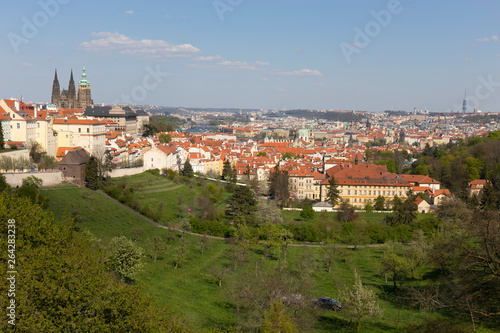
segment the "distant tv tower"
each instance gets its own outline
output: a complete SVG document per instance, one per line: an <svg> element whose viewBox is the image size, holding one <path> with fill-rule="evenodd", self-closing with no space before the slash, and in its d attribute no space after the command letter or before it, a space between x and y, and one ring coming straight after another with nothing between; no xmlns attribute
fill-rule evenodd
<svg viewBox="0 0 500 333"><path fill-rule="evenodd" d="M465 96L463 102L463 108L462 108L464 115L467 111L467 104L466 97L467 99L466 90L465 92Z"/></svg>

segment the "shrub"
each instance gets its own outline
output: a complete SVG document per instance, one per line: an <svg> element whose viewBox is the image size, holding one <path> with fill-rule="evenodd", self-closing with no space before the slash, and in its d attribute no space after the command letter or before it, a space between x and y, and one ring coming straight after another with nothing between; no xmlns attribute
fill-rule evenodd
<svg viewBox="0 0 500 333"><path fill-rule="evenodd" d="M156 176L159 176L160 174L160 170L157 168L154 169L150 169L146 171Z"/></svg>

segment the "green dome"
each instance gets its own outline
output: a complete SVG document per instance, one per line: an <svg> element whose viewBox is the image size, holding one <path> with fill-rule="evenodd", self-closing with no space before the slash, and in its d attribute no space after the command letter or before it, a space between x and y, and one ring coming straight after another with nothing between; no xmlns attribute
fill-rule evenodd
<svg viewBox="0 0 500 333"><path fill-rule="evenodd" d="M88 86L90 85L88 80L87 79L86 70L84 65L82 74L82 78L79 82L79 86Z"/></svg>

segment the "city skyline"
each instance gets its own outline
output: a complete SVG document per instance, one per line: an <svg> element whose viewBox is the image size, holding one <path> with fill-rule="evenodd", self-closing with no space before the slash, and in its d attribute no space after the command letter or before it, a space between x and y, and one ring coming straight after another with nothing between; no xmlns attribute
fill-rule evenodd
<svg viewBox="0 0 500 333"><path fill-rule="evenodd" d="M500 4L492 1L482 1L481 6L470 1L456 1L453 5L423 1L359 1L354 4L338 1L277 1L270 3L259 1L192 1L188 3L158 3L154 1L109 3L46 0L4 4L8 15L2 23L7 47L0 57L7 77L0 86L6 97L19 97L38 102L50 102L52 82L55 68L60 74L61 86L65 86L72 68L76 78L85 64L95 103L146 104L172 106L271 109L349 109L370 111L428 109L432 111L461 111L464 88L468 91L468 110L500 111L500 74L496 68L500 61L499 32L494 16L500 9Z"/></svg>

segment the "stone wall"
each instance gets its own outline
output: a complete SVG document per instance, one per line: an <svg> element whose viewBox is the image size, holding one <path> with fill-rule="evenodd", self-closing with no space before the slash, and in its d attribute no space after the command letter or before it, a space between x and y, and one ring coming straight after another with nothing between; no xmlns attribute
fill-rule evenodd
<svg viewBox="0 0 500 333"><path fill-rule="evenodd" d="M65 180L61 171L51 171L49 172L40 172L18 173L4 173L4 175L8 184L13 187L22 186L22 180L30 176L34 176L43 180L43 186L54 186L61 183Z"/></svg>
<svg viewBox="0 0 500 333"><path fill-rule="evenodd" d="M144 167L138 167L136 168L129 168L115 169L110 172L110 177L113 178L121 177L139 174L143 172L144 172Z"/></svg>

